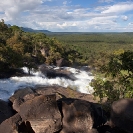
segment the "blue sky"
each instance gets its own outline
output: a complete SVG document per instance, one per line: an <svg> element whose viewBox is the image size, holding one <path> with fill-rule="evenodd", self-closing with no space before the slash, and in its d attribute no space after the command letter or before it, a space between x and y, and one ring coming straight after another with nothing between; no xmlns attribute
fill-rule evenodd
<svg viewBox="0 0 133 133"><path fill-rule="evenodd" d="M5 20L5 23L13 25L16 25L40 30L42 29L51 31L56 32L132 32L133 30L133 0L4 0L0 1L0 18Z"/></svg>

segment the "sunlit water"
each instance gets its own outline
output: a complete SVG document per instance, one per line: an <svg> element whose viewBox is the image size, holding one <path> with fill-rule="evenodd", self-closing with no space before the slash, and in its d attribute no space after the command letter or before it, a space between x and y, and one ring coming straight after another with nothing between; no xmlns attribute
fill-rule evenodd
<svg viewBox="0 0 133 133"><path fill-rule="evenodd" d="M31 72L33 76L17 77L12 77L8 79L1 79L0 82L0 99L5 100L7 100L10 96L14 94L14 91L20 88L30 87L34 87L33 88L38 85L45 85L49 86L54 85L59 85L64 87L68 87L68 86L82 93L92 94L93 92L93 88L89 85L91 81L94 77L92 76L90 72L83 70L81 70L69 67L65 67L62 69L66 69L66 70L71 72L72 74L76 79L75 81L70 80L63 77L50 78L50 79L45 76L47 75L45 75L38 71L38 72L33 71ZM23 69L25 73L28 73L28 71L26 67L23 68ZM59 69L57 67L53 69Z"/></svg>

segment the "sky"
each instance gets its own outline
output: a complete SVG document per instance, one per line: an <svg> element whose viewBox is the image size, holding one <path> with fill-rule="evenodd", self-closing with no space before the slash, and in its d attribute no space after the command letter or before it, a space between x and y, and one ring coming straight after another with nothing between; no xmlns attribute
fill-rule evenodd
<svg viewBox="0 0 133 133"><path fill-rule="evenodd" d="M7 24L16 25L22 27L26 27L34 29L43 30L48 30L54 32L133 32L133 0L0 0L0 19L4 19L5 23Z"/></svg>

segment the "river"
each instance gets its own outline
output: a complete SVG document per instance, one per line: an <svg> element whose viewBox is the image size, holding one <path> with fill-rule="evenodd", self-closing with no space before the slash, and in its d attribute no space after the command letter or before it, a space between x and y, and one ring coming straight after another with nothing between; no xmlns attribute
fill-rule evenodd
<svg viewBox="0 0 133 133"><path fill-rule="evenodd" d="M71 74L75 79L76 80L72 80L68 78L57 76L53 78L48 78L46 74L44 74L40 71L36 71L32 70L32 72L31 70L32 76L28 76L18 77L17 76L11 77L7 79L0 79L0 99L7 101L9 97L14 94L15 90L21 89L23 88L30 87L34 88L39 85L40 86L44 86L59 85L65 87L70 87L73 89L78 91L82 93L91 94L93 93L93 88L89 85L91 81L94 77L91 73L89 70L88 72L85 68L87 67L83 67L79 69L74 68L70 67L64 67L60 68L56 67L51 68L55 70L60 69L62 69L70 72ZM28 73L28 69L25 67L22 68L25 73Z"/></svg>

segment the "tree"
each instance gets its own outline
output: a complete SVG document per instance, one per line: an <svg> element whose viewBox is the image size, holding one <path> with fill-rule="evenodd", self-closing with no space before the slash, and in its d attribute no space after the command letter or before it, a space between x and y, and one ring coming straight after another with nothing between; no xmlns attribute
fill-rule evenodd
<svg viewBox="0 0 133 133"><path fill-rule="evenodd" d="M35 59L31 54L27 53L23 56L23 65L27 67L28 69L28 74L30 74L32 68L36 68L36 64Z"/></svg>
<svg viewBox="0 0 133 133"><path fill-rule="evenodd" d="M11 48L12 47L6 46L4 46L0 48L0 54L1 52L0 56L0 60L3 65L1 66L1 70L3 67L3 71L4 69L17 68L22 66L22 55L20 54L16 51Z"/></svg>
<svg viewBox="0 0 133 133"><path fill-rule="evenodd" d="M117 100L120 98L133 98L133 52L129 51L126 51L119 54L118 55L114 54L111 56L109 61L106 65L101 68L101 72L104 73L105 76L104 77L96 78L91 84L95 90L94 95L99 97L101 102L102 100L102 99L106 97L108 102L111 103L115 100Z"/></svg>

